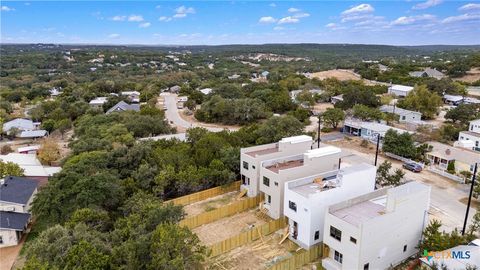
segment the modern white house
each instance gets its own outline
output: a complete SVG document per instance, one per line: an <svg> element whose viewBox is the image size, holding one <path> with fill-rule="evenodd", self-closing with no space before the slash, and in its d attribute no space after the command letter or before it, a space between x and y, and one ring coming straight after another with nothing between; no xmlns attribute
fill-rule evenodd
<svg viewBox="0 0 480 270"><path fill-rule="evenodd" d="M335 170L339 168L340 159L342 155L341 149L333 146L326 146L317 149L309 150L302 154L290 156L284 156L280 158L263 161L261 164L260 178L260 191L264 193L265 200L263 205L268 215L273 219L277 219L284 215L284 195L285 183L292 180Z"/></svg>
<svg viewBox="0 0 480 270"><path fill-rule="evenodd" d="M376 167L365 163L349 166L345 168L290 181L285 184L284 216L288 217L289 229L289 238L294 242L305 249L309 249L310 247L323 241L324 221L326 211L330 205L368 193L373 191L375 187Z"/></svg>
<svg viewBox="0 0 480 270"><path fill-rule="evenodd" d="M454 146L465 148L477 151L480 151L480 119L475 119L477 120L470 121L468 131L460 131L459 134L458 141L454 142Z"/></svg>
<svg viewBox="0 0 480 270"><path fill-rule="evenodd" d="M420 122L422 114L420 112L412 111L400 108L393 105L384 105L379 108L381 112L387 113L391 113L399 116L399 122L406 122L410 123L415 122Z"/></svg>
<svg viewBox="0 0 480 270"><path fill-rule="evenodd" d="M259 184L261 165L263 161L281 157L296 155L303 153L310 149L313 143L312 137L304 135L296 136L284 138L276 143L267 144L249 147L241 149L240 163L241 185L241 189L247 189L247 196L254 197L259 194Z"/></svg>
<svg viewBox="0 0 480 270"><path fill-rule="evenodd" d="M399 85L392 85L388 87L388 93L397 96L402 97L406 97L414 88L409 86Z"/></svg>
<svg viewBox="0 0 480 270"><path fill-rule="evenodd" d="M14 246L18 244L30 221L30 213L31 204L37 192L38 183L34 180L18 177L8 176L0 180L0 247Z"/></svg>
<svg viewBox="0 0 480 270"><path fill-rule="evenodd" d="M365 270L376 269L387 269L400 263L418 252L417 247L421 239L423 229L427 225L430 200L430 187L417 182L410 182L397 187L380 189L364 195L335 204L331 205L326 213L323 236L324 243L322 265L326 270L342 270L361 269Z"/></svg>

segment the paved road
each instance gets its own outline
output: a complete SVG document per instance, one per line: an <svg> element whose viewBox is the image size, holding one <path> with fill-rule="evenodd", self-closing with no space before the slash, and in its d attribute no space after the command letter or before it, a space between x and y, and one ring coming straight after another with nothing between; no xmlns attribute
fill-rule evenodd
<svg viewBox="0 0 480 270"><path fill-rule="evenodd" d="M226 129L234 131L239 129L237 128L216 127L211 125L189 122L184 119L180 116L179 111L177 107L177 94L163 93L162 95L164 98L164 104L167 108L166 113L166 117L170 123L176 126L181 128L186 129L194 127L201 127L205 128L210 131L214 132L218 132L222 131Z"/></svg>

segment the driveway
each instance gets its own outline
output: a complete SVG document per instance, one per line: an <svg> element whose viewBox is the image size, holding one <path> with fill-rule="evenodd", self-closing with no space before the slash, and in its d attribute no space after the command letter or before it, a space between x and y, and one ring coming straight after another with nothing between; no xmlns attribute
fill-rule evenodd
<svg viewBox="0 0 480 270"><path fill-rule="evenodd" d="M185 130L189 128L196 127L202 127L212 132L218 132L222 131L226 129L234 131L239 129L237 128L233 128L219 127L212 124L207 124L190 122L182 118L179 113L179 109L177 107L177 99L178 95L169 93L163 93L161 94L164 98L164 104L167 108L165 114L166 118L168 119L169 123L175 126L180 130Z"/></svg>

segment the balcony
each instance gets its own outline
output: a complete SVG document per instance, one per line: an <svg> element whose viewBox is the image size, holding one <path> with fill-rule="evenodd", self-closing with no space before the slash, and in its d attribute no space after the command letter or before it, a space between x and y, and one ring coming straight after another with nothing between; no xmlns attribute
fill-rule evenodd
<svg viewBox="0 0 480 270"><path fill-rule="evenodd" d="M334 258L327 257L322 260L322 267L326 269L327 270L342 270L342 265L333 259Z"/></svg>

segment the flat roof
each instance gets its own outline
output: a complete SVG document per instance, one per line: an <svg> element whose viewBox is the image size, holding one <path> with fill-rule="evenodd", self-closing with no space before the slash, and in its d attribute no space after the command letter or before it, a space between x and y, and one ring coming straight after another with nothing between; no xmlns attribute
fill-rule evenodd
<svg viewBox="0 0 480 270"><path fill-rule="evenodd" d="M309 150L305 153L305 157L310 158L308 159L326 156L334 154L341 153L341 149L337 147L333 146L324 146L326 147L322 147L315 149Z"/></svg>
<svg viewBox="0 0 480 270"><path fill-rule="evenodd" d="M311 141L313 140L311 136L305 135L298 135L300 136L295 136L283 138L278 142L281 143L293 143L291 144L306 142Z"/></svg>
<svg viewBox="0 0 480 270"><path fill-rule="evenodd" d="M337 217L353 225L357 226L361 224L366 221L381 215L385 214L386 195L383 195L374 199L358 203L353 205L333 212L332 214Z"/></svg>
<svg viewBox="0 0 480 270"><path fill-rule="evenodd" d="M261 150L258 150L244 153L246 154L253 157L269 154L278 152L279 151L278 147L273 147L275 148L269 148Z"/></svg>
<svg viewBox="0 0 480 270"><path fill-rule="evenodd" d="M414 89L414 87L401 85L393 85L389 87L394 90L405 91L410 91Z"/></svg>
<svg viewBox="0 0 480 270"><path fill-rule="evenodd" d="M312 194L320 193L320 192L336 188L337 186L335 182L337 178L337 174L332 175L327 177L324 173L319 175L309 177L312 178L312 181L306 184L298 186L291 188L291 190L305 197L307 197Z"/></svg>
<svg viewBox="0 0 480 270"><path fill-rule="evenodd" d="M303 166L304 162L303 157L302 159L292 160L284 162L274 164L274 165L268 166L265 168L273 172L278 173L280 169L281 170L289 169L297 167Z"/></svg>

